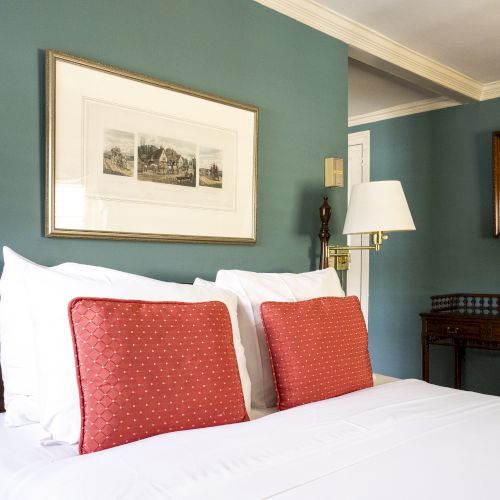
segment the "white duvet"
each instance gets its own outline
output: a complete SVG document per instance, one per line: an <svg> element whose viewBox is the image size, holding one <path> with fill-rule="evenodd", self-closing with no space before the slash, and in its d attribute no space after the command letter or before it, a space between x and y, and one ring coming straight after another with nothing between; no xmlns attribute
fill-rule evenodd
<svg viewBox="0 0 500 500"><path fill-rule="evenodd" d="M85 456L73 456L74 449L64 448L58 452L31 453L30 459L18 460L16 466L8 466L16 452L15 440L6 440L9 446L0 441L0 499L8 500L223 499L379 499L384 500L441 499L500 499L500 398L443 388L412 379L378 386L341 397L307 405L240 424L168 434Z"/></svg>

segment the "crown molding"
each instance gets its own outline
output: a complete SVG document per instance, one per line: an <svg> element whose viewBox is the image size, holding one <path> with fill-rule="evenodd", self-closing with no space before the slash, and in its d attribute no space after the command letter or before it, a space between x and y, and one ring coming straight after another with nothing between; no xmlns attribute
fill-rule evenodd
<svg viewBox="0 0 500 500"><path fill-rule="evenodd" d="M347 126L352 127L380 121L429 111L451 107L459 105L461 104L448 98L437 97L437 98L426 99L387 108L364 114L349 117Z"/></svg>
<svg viewBox="0 0 500 500"><path fill-rule="evenodd" d="M492 99L499 98L500 96L500 79L499 81L495 81L484 84L482 90L481 99L482 101Z"/></svg>
<svg viewBox="0 0 500 500"><path fill-rule="evenodd" d="M472 78L450 67L440 63L394 41L382 34L350 19L312 0L255 0L256 2L342 41L348 45L350 54L353 58L357 59L360 53L370 54L371 62L364 61L388 70L388 65L401 69L409 74L416 75L423 81L427 81L435 87L441 88L443 93L463 102L481 100L483 92L483 84ZM380 66L373 62L373 57L381 61Z"/></svg>

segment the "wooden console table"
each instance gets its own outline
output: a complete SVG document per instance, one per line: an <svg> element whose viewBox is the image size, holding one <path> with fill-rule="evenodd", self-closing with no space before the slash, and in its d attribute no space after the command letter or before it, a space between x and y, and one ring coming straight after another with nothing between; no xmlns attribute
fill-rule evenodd
<svg viewBox="0 0 500 500"><path fill-rule="evenodd" d="M494 350L500 350L500 294L449 294L432 296L432 310L428 313L421 313L422 329L421 337L422 343L422 376L425 381L429 382L429 348L430 344L450 346L455 349L455 376L454 387L460 389L462 385L462 365L465 355L465 348L474 348Z"/></svg>

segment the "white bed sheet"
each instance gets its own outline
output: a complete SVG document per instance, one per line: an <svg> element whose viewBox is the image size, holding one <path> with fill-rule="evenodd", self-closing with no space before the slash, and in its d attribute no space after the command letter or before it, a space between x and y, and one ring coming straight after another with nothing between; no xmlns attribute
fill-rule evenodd
<svg viewBox="0 0 500 500"><path fill-rule="evenodd" d="M6 491L11 487L10 483L22 481L24 476L30 469L39 468L62 459L78 455L77 445L66 445L40 446L40 439L43 430L39 424L26 425L14 428L5 426L5 413L0 413L0 492ZM277 412L277 408L260 409L252 408L249 415L252 420ZM4 499L1 492L0 500Z"/></svg>
<svg viewBox="0 0 500 500"><path fill-rule="evenodd" d="M60 500L237 499L320 499L324 498L385 500L440 499L446 498L487 500L500 498L500 486L497 477L500 466L500 398L444 388L413 380L405 380L379 386L336 398L277 413L246 423L167 434L86 456L71 456L68 449L59 456L27 462L4 480L8 466L2 465L0 469L0 499L5 500ZM4 458L3 432L0 436L2 463ZM53 453L57 447L39 449L43 453ZM18 447L9 440L12 452Z"/></svg>
<svg viewBox="0 0 500 500"><path fill-rule="evenodd" d="M0 413L0 491L5 487L7 483L15 478L21 477L26 470L44 465L73 456L78 456L78 445L62 445L40 446L41 425L37 424L28 425L13 428L5 426L5 413ZM260 409L252 408L249 415L252 420L277 412L277 408ZM0 500L4 497L0 496Z"/></svg>
<svg viewBox="0 0 500 500"><path fill-rule="evenodd" d="M30 468L36 468L66 458L79 455L76 445L42 447L39 443L40 439L41 427L37 424L27 425L15 428L5 427L5 413L0 413L0 500L4 498L2 492L10 488L12 482L21 480Z"/></svg>

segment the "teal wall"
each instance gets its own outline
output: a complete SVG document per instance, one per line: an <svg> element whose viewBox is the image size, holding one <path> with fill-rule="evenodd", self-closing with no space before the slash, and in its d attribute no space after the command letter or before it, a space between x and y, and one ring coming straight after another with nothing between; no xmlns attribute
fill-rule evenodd
<svg viewBox="0 0 500 500"><path fill-rule="evenodd" d="M500 128L500 99L384 121L354 128L349 132L369 129L371 133L371 180L399 179L403 184L417 228L417 232L394 234L380 254L370 254L370 312L369 323L371 350L376 370L403 377L420 377L420 321L418 313L430 309L429 295L456 292L500 292L500 241L492 236L491 132ZM468 350L465 368L465 388L500 395L500 355L492 352ZM452 351L445 348L431 347L431 381L447 385L452 383Z"/></svg>
<svg viewBox="0 0 500 500"><path fill-rule="evenodd" d="M212 278L218 269L234 267L262 271L305 271L317 266L318 208L322 201L323 157L333 155L346 157L347 147L347 49L344 44L249 0L145 0L141 2L130 0L43 0L3 0L0 5L0 115L2 119L0 138L0 242L41 263L50 265L68 260L103 265L165 279L188 281L197 276ZM243 246L48 239L43 237L44 157L44 51L47 47L56 49L259 106L260 118L257 246ZM334 199L335 227L339 227L345 216L345 192L339 192Z"/></svg>
<svg viewBox="0 0 500 500"><path fill-rule="evenodd" d="M32 259L48 265L68 260L103 265L165 279L188 281L197 276L212 278L217 269L234 267L262 271L304 271L317 266L318 207L323 193L323 157L347 155L347 46L261 6L251 0L146 0L140 4L130 0L114 1L4 0L0 5L0 115L2 119L0 139L0 241ZM260 106L260 119L257 246L242 246L51 239L43 238L44 156L44 74L43 49L56 49ZM351 130L371 129L372 180L394 178L402 180L417 227L416 233L393 234L381 253L371 253L370 344L375 370L398 376L420 376L420 326L418 312L429 309L429 295L455 291L499 291L500 241L491 238L491 131L500 128L500 100L496 100L381 122ZM484 352L469 353L466 368L466 387L500 394L500 355ZM431 380L445 384L450 383L451 355L437 348L432 353ZM331 197L334 210L333 231L338 234L345 215L345 191L334 190Z"/></svg>
<svg viewBox="0 0 500 500"><path fill-rule="evenodd" d="M370 283L369 316L370 349L375 372L401 377L420 377L420 330L418 313L428 308L428 298L431 292L427 265L432 236L432 228L429 222L432 216L430 193L432 186L432 124L430 112L405 118L389 120L355 128L349 131L370 130L370 166L371 180L397 179L401 181L417 228L415 232L392 233L380 253L370 253Z"/></svg>

